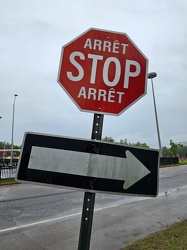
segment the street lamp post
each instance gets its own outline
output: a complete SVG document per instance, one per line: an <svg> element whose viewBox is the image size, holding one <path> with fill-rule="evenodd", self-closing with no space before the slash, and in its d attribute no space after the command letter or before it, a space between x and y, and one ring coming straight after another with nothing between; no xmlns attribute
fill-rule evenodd
<svg viewBox="0 0 187 250"><path fill-rule="evenodd" d="M10 163L12 166L13 154L13 147L14 139L13 141L14 135L14 120L15 106L16 97L19 95L15 94L14 95L13 110L12 125L12 129L11 144L11 156Z"/></svg>
<svg viewBox="0 0 187 250"><path fill-rule="evenodd" d="M2 119L1 115L0 118L1 119Z"/></svg>
<svg viewBox="0 0 187 250"><path fill-rule="evenodd" d="M148 73L148 79L151 79L152 87L153 98L154 106L155 116L156 122L157 132L158 140L160 155L160 157L162 157L162 153L161 142L159 129L158 120L157 113L156 104L154 91L153 82L153 77L154 79L157 75L157 73L155 72L150 72L152 73Z"/></svg>

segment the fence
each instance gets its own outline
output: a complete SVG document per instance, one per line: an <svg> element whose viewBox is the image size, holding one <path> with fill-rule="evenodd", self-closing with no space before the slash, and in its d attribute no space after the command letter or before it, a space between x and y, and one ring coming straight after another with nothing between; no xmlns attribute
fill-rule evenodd
<svg viewBox="0 0 187 250"><path fill-rule="evenodd" d="M172 165L179 164L179 158L177 157L160 157L160 165Z"/></svg>
<svg viewBox="0 0 187 250"><path fill-rule="evenodd" d="M0 180L13 179L14 179L16 174L17 168L16 166L10 166L6 167L0 166Z"/></svg>
<svg viewBox="0 0 187 250"><path fill-rule="evenodd" d="M3 164L5 165L0 165L0 180L13 179L14 179L16 174L17 168L16 164L12 165L14 166L10 166ZM179 162L179 161L178 157L161 157L160 160L160 165L167 165L178 164Z"/></svg>

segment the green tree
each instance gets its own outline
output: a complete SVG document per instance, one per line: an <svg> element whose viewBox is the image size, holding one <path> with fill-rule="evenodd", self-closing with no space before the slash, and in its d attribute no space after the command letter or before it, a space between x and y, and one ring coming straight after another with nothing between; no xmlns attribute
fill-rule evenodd
<svg viewBox="0 0 187 250"><path fill-rule="evenodd" d="M128 143L127 139L120 139L120 142L119 143L121 144L133 146L140 147L148 148L150 147L146 144L148 143L142 142L132 143Z"/></svg>
<svg viewBox="0 0 187 250"><path fill-rule="evenodd" d="M5 149L3 148L8 149L12 148L11 147L11 143L10 145L9 143L5 141L6 142L0 141L0 149Z"/></svg>
<svg viewBox="0 0 187 250"><path fill-rule="evenodd" d="M183 144L178 144L178 153L179 157L186 158L187 158L187 146L181 145Z"/></svg>
<svg viewBox="0 0 187 250"><path fill-rule="evenodd" d="M0 149L5 149L3 148L7 149L11 149L11 144L5 141L6 142L0 141ZM20 149L21 147L22 146L13 145L13 148L16 149Z"/></svg>
<svg viewBox="0 0 187 250"><path fill-rule="evenodd" d="M107 137L107 136L103 138L102 137L102 141L111 142L115 142L115 140L111 137Z"/></svg>
<svg viewBox="0 0 187 250"><path fill-rule="evenodd" d="M170 139L170 148L169 149L172 155L173 156L177 156L178 150L178 145L176 144Z"/></svg>
<svg viewBox="0 0 187 250"><path fill-rule="evenodd" d="M144 143L140 142L136 142L138 143L131 143L128 145L139 147L148 148L150 147L146 144L148 143L142 142Z"/></svg>
<svg viewBox="0 0 187 250"><path fill-rule="evenodd" d="M167 147L163 146L165 147L162 147L162 151L163 157L171 157L172 155L170 151Z"/></svg>
<svg viewBox="0 0 187 250"><path fill-rule="evenodd" d="M127 139L120 139L119 143L121 144L128 145Z"/></svg>

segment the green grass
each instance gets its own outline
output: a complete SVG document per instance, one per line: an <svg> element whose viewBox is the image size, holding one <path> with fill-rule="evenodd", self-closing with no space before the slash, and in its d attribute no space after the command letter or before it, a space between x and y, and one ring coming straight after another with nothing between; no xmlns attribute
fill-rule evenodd
<svg viewBox="0 0 187 250"><path fill-rule="evenodd" d="M183 159L185 160L180 160L179 163L181 165L187 165L187 159Z"/></svg>
<svg viewBox="0 0 187 250"><path fill-rule="evenodd" d="M147 237L137 241L133 243L122 249L123 250L174 250L187 250L187 220L180 223L178 223L164 230L162 230Z"/></svg>
<svg viewBox="0 0 187 250"><path fill-rule="evenodd" d="M1 179L0 181L0 185L3 184L11 184L16 183L15 179L11 179L13 178L9 179Z"/></svg>

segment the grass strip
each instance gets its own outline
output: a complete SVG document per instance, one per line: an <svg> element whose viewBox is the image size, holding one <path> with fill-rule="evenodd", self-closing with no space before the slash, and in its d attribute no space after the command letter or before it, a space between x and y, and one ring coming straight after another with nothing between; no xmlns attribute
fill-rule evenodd
<svg viewBox="0 0 187 250"><path fill-rule="evenodd" d="M166 229L150 235L133 243L130 244L121 250L158 250L187 250L187 220L180 223L177 223L172 226L171 226Z"/></svg>
<svg viewBox="0 0 187 250"><path fill-rule="evenodd" d="M11 179L1 179L0 181L0 185L3 184L1 185L6 184L12 184L16 183L15 179L13 178L9 178Z"/></svg>

